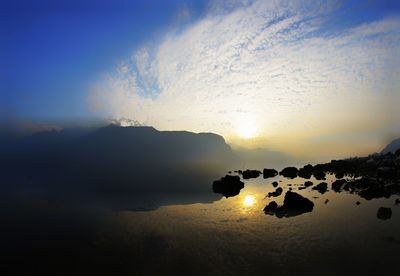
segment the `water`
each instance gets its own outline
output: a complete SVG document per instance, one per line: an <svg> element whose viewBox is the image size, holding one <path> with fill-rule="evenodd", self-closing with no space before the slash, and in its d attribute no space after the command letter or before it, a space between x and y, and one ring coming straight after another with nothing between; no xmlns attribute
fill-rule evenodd
<svg viewBox="0 0 400 276"><path fill-rule="evenodd" d="M245 180L245 186L236 197L224 198L210 192L210 197L198 204L199 199L188 195L177 195L178 199L186 196L185 201L168 200L172 195L166 196L165 205L155 209L120 210L96 207L81 209L68 208L48 201L26 200L25 205L6 219L11 228L2 230L2 234L11 237L3 248L9 249L10 263L14 265L14 272L19 271L18 264L30 265L29 269L57 274L116 274L155 275L159 274L212 275L351 275L387 275L397 271L400 246L400 207L394 205L396 197L368 201L346 192L336 193L330 190L330 184L335 178L329 175L327 180L329 191L323 194L309 188L298 190L299 185L306 181L300 178L290 179L279 177L265 179L260 178ZM290 218L278 218L264 213L263 209L272 199L282 205L285 192L290 188L314 202L314 211ZM377 211L380 206L392 208L392 219L382 220L377 218ZM284 190L281 196L274 198L266 198L267 193L273 191L272 181L277 181ZM314 186L321 181L311 178ZM178 206L170 202L184 202Z"/></svg>

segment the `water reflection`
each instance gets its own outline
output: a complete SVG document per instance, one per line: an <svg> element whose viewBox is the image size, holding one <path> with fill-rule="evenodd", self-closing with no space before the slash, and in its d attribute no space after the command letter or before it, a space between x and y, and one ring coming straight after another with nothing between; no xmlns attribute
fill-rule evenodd
<svg viewBox="0 0 400 276"><path fill-rule="evenodd" d="M244 206L248 207L253 206L256 202L255 196L253 195L247 195L244 197L243 204Z"/></svg>

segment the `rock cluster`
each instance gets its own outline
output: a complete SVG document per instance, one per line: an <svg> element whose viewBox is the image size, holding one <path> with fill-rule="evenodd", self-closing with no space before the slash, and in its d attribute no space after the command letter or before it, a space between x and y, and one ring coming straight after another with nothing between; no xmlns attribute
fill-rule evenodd
<svg viewBox="0 0 400 276"><path fill-rule="evenodd" d="M278 207L277 203L274 201L270 202L264 209L265 214L274 215L279 218L286 217L290 217L300 215L307 212L311 212L314 206L313 202L306 198L294 192L290 191L286 192L283 205Z"/></svg>

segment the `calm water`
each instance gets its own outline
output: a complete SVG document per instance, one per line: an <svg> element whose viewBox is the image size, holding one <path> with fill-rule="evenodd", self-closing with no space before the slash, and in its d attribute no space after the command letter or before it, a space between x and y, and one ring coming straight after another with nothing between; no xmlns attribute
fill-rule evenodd
<svg viewBox="0 0 400 276"><path fill-rule="evenodd" d="M148 211L113 210L96 207L78 210L62 207L47 201L27 200L21 210L5 217L6 230L2 230L3 241L15 274L19 274L22 264L31 271L44 271L54 275L61 274L107 274L152 275L156 274L215 275L336 275L340 274L357 275L389 275L399 271L398 258L400 250L400 207L393 205L396 197L366 201L355 195L330 191L324 194L309 188L299 191L297 185L303 184L305 180L300 178L292 179L277 177L264 180L261 175L258 179L245 180L245 187L237 197L223 198L211 192L208 199L179 195L184 201L168 200L169 196L164 199L165 204L176 202L186 203L181 205L167 205ZM264 214L263 209L273 199L280 205L290 184L293 190L313 201L314 207L312 212L289 218L279 218ZM377 219L377 209L382 206L392 208L392 217L388 220ZM272 181L278 181L284 192L278 198L265 198L266 194L274 190ZM326 182L330 185L334 177L329 177ZM320 182L312 178L314 185ZM142 210L149 210L144 205Z"/></svg>

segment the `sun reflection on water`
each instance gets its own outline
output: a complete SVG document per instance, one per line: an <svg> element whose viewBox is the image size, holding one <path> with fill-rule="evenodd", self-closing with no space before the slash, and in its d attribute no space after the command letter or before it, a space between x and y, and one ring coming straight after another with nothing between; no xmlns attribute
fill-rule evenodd
<svg viewBox="0 0 400 276"><path fill-rule="evenodd" d="M256 199L255 199L254 195L247 195L244 197L243 204L244 206L248 207L252 206L256 203Z"/></svg>

